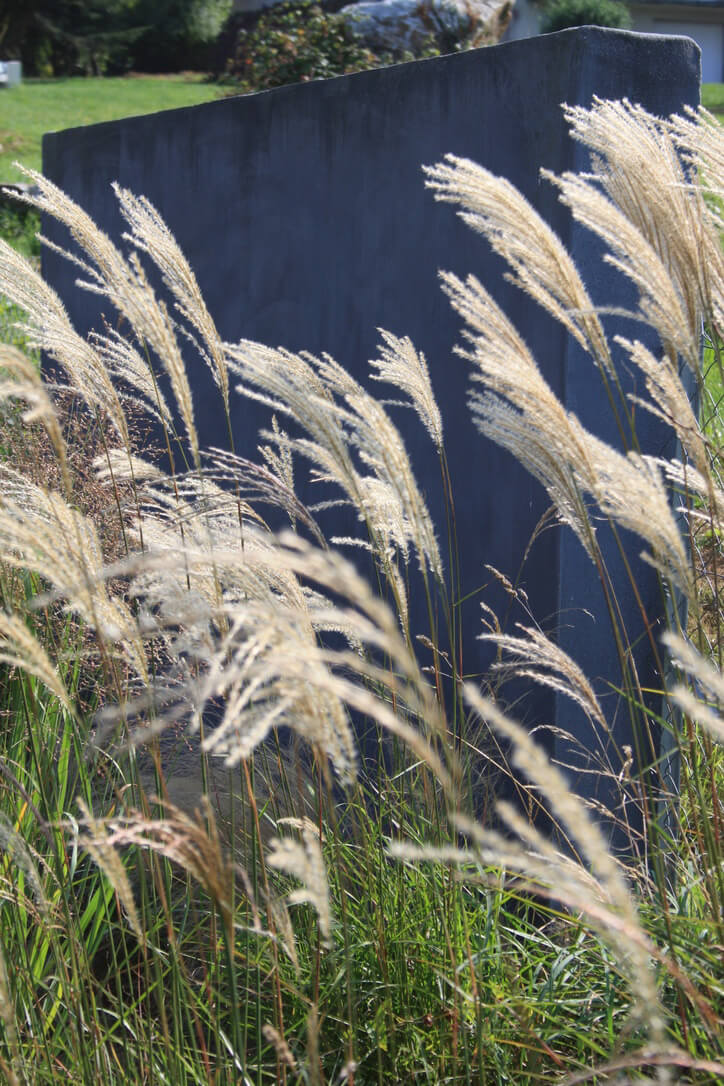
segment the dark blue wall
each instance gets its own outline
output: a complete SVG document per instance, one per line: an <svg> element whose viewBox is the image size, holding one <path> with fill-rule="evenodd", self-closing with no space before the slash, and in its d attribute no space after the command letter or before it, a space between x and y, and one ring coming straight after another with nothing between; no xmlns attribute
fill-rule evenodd
<svg viewBox="0 0 724 1086"><path fill-rule="evenodd" d="M452 354L461 326L438 286L438 268L478 275L516 322L555 392L597 433L617 444L594 370L553 323L502 280L501 267L481 239L460 223L451 207L436 204L424 185L420 165L435 163L451 150L511 179L572 248L597 301L626 301L625 289L601 262L597 244L565 215L538 169L578 169L585 165L585 153L567 137L560 103L589 105L593 97L629 98L664 116L699 98L699 51L692 41L585 28L480 50L45 136L44 172L82 205L115 238L123 229L109 185L115 179L158 207L190 260L217 325L225 339L249 338L295 350L329 353L362 379L375 352L378 326L409 337L427 357L444 418L461 548L465 669L467 676L482 673L491 655L480 641L480 598L502 611L505 599L494 589L476 591L489 580L486 562L516 579L528 541L548 504L545 493L510 457L477 434L466 406L467 364ZM594 569L571 534L548 530L533 545L521 578L537 621L550 630L561 614L559 638L604 691L621 678ZM408 411L397 417L444 544L445 520L436 457L425 434ZM48 252L43 267L81 330L98 317L92 300L74 288L75 270ZM568 703L539 692L515 708L520 717L555 722L572 731L590 747L591 737ZM223 444L220 404L202 364L193 374L199 432L208 444ZM258 429L269 422L267 411L236 397L233 418L238 452L254 457ZM661 608L655 577L643 566L639 572L643 599L658 614ZM605 699L620 743L631 739L611 693ZM642 681L656 682L645 639L638 654ZM644 447L657 452L661 438L655 426L642 417ZM427 630L426 612L413 590L413 627ZM632 599L623 600L634 638L642 629ZM356 525L341 514L330 531L346 534ZM301 484L300 497L314 502L318 493ZM508 620L527 618L520 610Z"/></svg>

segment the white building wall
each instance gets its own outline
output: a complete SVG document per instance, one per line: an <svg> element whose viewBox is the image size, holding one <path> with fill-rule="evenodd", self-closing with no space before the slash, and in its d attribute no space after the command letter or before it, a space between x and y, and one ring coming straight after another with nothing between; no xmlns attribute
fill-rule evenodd
<svg viewBox="0 0 724 1086"><path fill-rule="evenodd" d="M633 31L690 37L700 46L702 53L702 82L724 82L724 22L688 21L684 18L677 20L659 18L654 14L633 14ZM528 0L516 0L511 23L501 40L508 41L533 36L540 32L540 8Z"/></svg>

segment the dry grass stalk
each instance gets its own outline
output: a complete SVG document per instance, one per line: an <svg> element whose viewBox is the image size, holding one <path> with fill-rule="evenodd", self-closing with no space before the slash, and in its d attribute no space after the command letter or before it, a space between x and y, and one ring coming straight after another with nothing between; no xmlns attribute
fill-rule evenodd
<svg viewBox="0 0 724 1086"><path fill-rule="evenodd" d="M402 439L381 404L331 358L317 359L246 342L228 348L231 369L243 379L242 391L296 421L310 437L291 440L288 448L312 462L316 481L337 484L368 527L377 551L385 562L398 553L406 560L410 542L415 546L420 566L429 568L438 579L442 577L442 563L429 512L416 483ZM356 455L361 463L362 471L355 466Z"/></svg>
<svg viewBox="0 0 724 1086"><path fill-rule="evenodd" d="M433 190L437 200L461 205L460 217L472 228L484 235L494 250L506 260L512 271L511 279L562 324L581 346L606 373L613 376L613 366L604 332L591 300L572 260L559 238L512 184L471 161L449 154L443 164L425 168L427 186Z"/></svg>
<svg viewBox="0 0 724 1086"><path fill-rule="evenodd" d="M63 682L59 674L42 645L32 633L25 622L20 616L0 611L0 662L19 668L39 679L55 696L65 708L72 712L71 703Z"/></svg>
<svg viewBox="0 0 724 1086"><path fill-rule="evenodd" d="M140 351L153 350L167 375L184 425L195 463L199 464L199 443L194 421L193 402L183 357L173 324L163 303L157 300L136 253L126 260L121 253L80 207L40 174L21 167L40 190L39 195L23 199L64 224L83 253L83 258L61 249L61 253L78 265L88 278L79 284L107 298L129 323ZM108 413L116 426L120 421L114 413ZM81 339L87 352L91 348Z"/></svg>
<svg viewBox="0 0 724 1086"><path fill-rule="evenodd" d="M59 465L61 478L65 496L69 498L72 490L66 446L56 408L35 363L13 347L0 343L0 372L4 376L0 383L0 404L9 399L26 401L27 409L22 415L22 422L29 427L36 421L41 423L46 430Z"/></svg>
<svg viewBox="0 0 724 1086"><path fill-rule="evenodd" d="M121 211L132 232L123 236L137 248L148 254L162 273L164 283L175 299L179 312L202 338L205 348L200 351L211 369L221 393L226 413L229 411L229 381L223 345L203 299L197 281L189 264L170 231L154 206L144 197L137 197L115 183L112 188L118 199Z"/></svg>
<svg viewBox="0 0 724 1086"><path fill-rule="evenodd" d="M517 624L523 636L517 637L495 633L479 635L481 639L490 641L499 647L509 658L495 665L495 670L502 674L509 673L531 678L535 681L569 697L583 708L590 720L599 726L604 733L608 732L609 726L592 685L576 662L541 631Z"/></svg>
<svg viewBox="0 0 724 1086"><path fill-rule="evenodd" d="M435 398L430 379L429 370L424 355L416 351L409 337L399 338L379 328L383 343L379 349L380 357L369 363L376 372L371 379L388 383L409 397L409 401L402 401L402 405L411 407L415 410L438 450L443 449L443 430L441 414Z"/></svg>
<svg viewBox="0 0 724 1086"><path fill-rule="evenodd" d="M332 917L326 869L322 854L318 828L307 820L303 820L300 830L301 841L296 841L287 837L273 839L266 863L271 867L281 871L302 883L302 887L289 893L287 897L291 904L310 903L317 913L320 932L325 944L331 945Z"/></svg>
<svg viewBox="0 0 724 1086"><path fill-rule="evenodd" d="M686 313L685 329L694 337L698 335L701 317L709 320L713 314L712 298L721 297L724 280L724 260L717 233L707 212L702 188L690 183L669 128L642 108L627 101L606 102L594 97L593 108L569 107L565 112L572 136L593 151L595 176L610 199L655 251L667 270Z"/></svg>

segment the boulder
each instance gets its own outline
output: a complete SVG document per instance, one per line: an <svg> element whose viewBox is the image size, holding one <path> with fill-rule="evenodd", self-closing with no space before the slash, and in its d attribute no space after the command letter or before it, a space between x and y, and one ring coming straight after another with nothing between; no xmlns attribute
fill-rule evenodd
<svg viewBox="0 0 724 1086"><path fill-rule="evenodd" d="M418 53L432 41L444 52L452 49L457 42L465 40L471 45L491 44L498 41L510 21L514 0L361 0L341 8L340 13L347 20L350 30L375 52L391 52L397 56L407 52Z"/></svg>

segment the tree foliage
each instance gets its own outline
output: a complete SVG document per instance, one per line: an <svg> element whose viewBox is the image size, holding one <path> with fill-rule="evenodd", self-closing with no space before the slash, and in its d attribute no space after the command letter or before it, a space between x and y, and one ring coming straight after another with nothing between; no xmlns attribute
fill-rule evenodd
<svg viewBox="0 0 724 1086"><path fill-rule="evenodd" d="M231 10L233 0L36 0L31 5L25 0L5 0L0 18L0 48L5 56L22 60L26 72L31 75L48 76L118 73L137 66L143 70L166 70L195 66L206 59L205 51L218 35Z"/></svg>
<svg viewBox="0 0 724 1086"><path fill-rule="evenodd" d="M545 5L540 29L545 33L587 25L592 25L612 28L627 29L632 25L631 15L626 4L617 0L553 0Z"/></svg>

